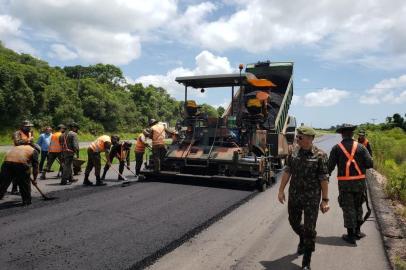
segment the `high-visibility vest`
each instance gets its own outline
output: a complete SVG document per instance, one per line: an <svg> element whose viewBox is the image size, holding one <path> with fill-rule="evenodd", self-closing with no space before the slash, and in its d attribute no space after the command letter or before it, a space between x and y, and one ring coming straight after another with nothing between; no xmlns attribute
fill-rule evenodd
<svg viewBox="0 0 406 270"><path fill-rule="evenodd" d="M362 143L366 148L369 142L367 138L364 138L363 142L358 141L361 143Z"/></svg>
<svg viewBox="0 0 406 270"><path fill-rule="evenodd" d="M24 141L27 145L28 144L33 140L33 137L32 132L29 132L27 136L23 131L20 130L18 131L20 139ZM14 141L14 145L17 145L17 143L18 142Z"/></svg>
<svg viewBox="0 0 406 270"><path fill-rule="evenodd" d="M165 131L165 127L162 123L158 123L151 127L152 133L152 146L165 145L165 144L164 140L166 135Z"/></svg>
<svg viewBox="0 0 406 270"><path fill-rule="evenodd" d="M106 135L102 135L93 142L90 144L89 149L90 147L93 151L94 152L102 152L106 150L105 147L105 143L107 142L111 143L111 139L110 136Z"/></svg>
<svg viewBox="0 0 406 270"><path fill-rule="evenodd" d="M338 145L341 149L347 158L346 167L344 176L337 176L337 179L341 181L350 180L360 180L365 179L365 174L363 174L359 167L357 162L354 158L358 146L358 142L354 141L352 147L351 154L347 151L342 143L338 144ZM353 164L358 174L359 175L350 175L350 168L351 164Z"/></svg>
<svg viewBox="0 0 406 270"><path fill-rule="evenodd" d="M60 131L53 133L51 136L50 144L48 150L48 152L56 153L60 153L62 151L62 147L60 143L59 139L62 133Z"/></svg>
<svg viewBox="0 0 406 270"><path fill-rule="evenodd" d="M142 134L138 136L135 147L135 152L145 152L146 145L145 144L143 141L144 140L145 142L145 138L144 134Z"/></svg>
<svg viewBox="0 0 406 270"><path fill-rule="evenodd" d="M32 146L28 145L20 145L14 147L7 152L5 159L6 162L11 162L20 164L29 165L32 158L34 152L34 148Z"/></svg>

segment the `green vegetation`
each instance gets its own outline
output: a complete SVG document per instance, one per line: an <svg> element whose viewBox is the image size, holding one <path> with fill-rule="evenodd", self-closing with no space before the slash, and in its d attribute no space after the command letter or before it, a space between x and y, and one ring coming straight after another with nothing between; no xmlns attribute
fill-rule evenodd
<svg viewBox="0 0 406 270"><path fill-rule="evenodd" d="M406 135L405 129L406 120L398 114L396 114L392 117L388 117L386 122L378 125L366 124L359 127L367 130L369 139L372 146L375 168L383 174L388 179L385 190L392 199L398 200L404 204L406 204Z"/></svg>
<svg viewBox="0 0 406 270"><path fill-rule="evenodd" d="M43 61L26 54L18 54L4 47L0 41L0 124L1 128L0 139L0 144L9 144L12 131L17 128L22 120L31 119L38 130L48 125L53 126L74 121L80 124L83 135L81 140L93 140L95 135L99 135L103 133L122 133L133 134L140 131L146 126L148 119L153 118L167 122L173 127L182 114L180 110L182 103L169 96L165 89L152 86L145 87L140 84L127 84L121 69L113 65L98 64L85 67L83 66L52 67ZM202 104L203 109L209 116L218 116L217 110L210 105Z"/></svg>

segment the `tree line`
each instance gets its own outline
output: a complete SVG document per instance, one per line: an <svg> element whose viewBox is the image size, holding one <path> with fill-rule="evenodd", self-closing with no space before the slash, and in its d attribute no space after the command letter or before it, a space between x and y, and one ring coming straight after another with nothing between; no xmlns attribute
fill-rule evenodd
<svg viewBox="0 0 406 270"><path fill-rule="evenodd" d="M131 84L127 83L120 68L109 64L99 64L87 66L79 66L52 67L46 62L26 54L19 54L3 46L0 41L0 125L3 129L16 128L23 119L30 119L36 127L55 126L61 123L77 122L81 125L81 129L93 133L122 131L123 132L132 132L139 131L146 126L151 117L174 125L181 117L182 102L171 97L165 89L150 85L145 87L141 84ZM210 116L217 116L225 109L221 108L217 109L207 104L203 104L201 109Z"/></svg>

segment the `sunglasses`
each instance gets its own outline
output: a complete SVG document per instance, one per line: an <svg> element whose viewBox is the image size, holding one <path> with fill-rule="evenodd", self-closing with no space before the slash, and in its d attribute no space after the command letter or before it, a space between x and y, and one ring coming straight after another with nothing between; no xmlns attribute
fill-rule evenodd
<svg viewBox="0 0 406 270"><path fill-rule="evenodd" d="M303 136L301 135L296 135L296 137L298 140L302 140L303 138Z"/></svg>

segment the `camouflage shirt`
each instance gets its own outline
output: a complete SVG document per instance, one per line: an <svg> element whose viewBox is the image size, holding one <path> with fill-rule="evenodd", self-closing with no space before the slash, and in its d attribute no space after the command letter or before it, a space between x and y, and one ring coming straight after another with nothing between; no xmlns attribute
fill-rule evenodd
<svg viewBox="0 0 406 270"><path fill-rule="evenodd" d="M292 153L288 157L286 162L285 171L291 174L291 177L289 189L289 200L299 200L303 202L319 202L321 194L321 181L327 180L328 182L329 177L327 163L327 154L315 146L313 146L311 150L306 150L302 149L298 146L294 146Z"/></svg>

